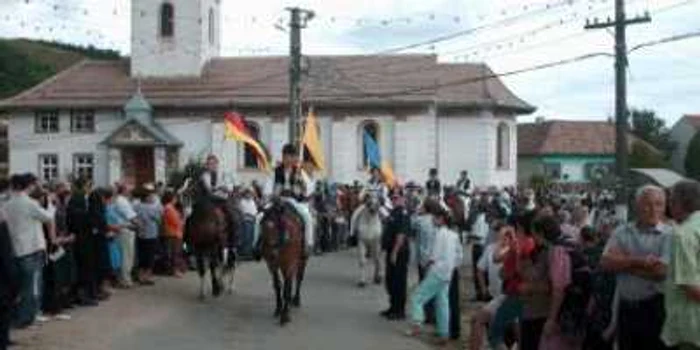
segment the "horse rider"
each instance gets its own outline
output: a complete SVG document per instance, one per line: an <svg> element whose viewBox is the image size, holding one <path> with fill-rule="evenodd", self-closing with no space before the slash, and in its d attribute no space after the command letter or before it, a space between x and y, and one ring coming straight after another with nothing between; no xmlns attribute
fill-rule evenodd
<svg viewBox="0 0 700 350"><path fill-rule="evenodd" d="M460 175L456 183L456 187L457 191L461 193L466 196L466 195L470 195L473 189L472 188L472 182L468 175L468 171L464 170L460 172Z"/></svg>
<svg viewBox="0 0 700 350"><path fill-rule="evenodd" d="M426 184L426 189L428 198L429 197L437 200L441 198L442 192L442 188L440 180L438 178L438 170L435 168L431 168L429 171L429 178Z"/></svg>
<svg viewBox="0 0 700 350"><path fill-rule="evenodd" d="M369 180L366 186L361 191L359 196L362 204L353 212L350 223L350 237L355 235L356 222L360 214L365 207L364 202L368 195L376 195L379 201L380 207L380 215L384 218L388 217L392 208L388 199L388 187L384 184L380 169L377 167L372 167Z"/></svg>
<svg viewBox="0 0 700 350"><path fill-rule="evenodd" d="M299 163L299 153L296 146L287 143L283 148L282 155L282 162L276 167L268 189L271 188L272 196L291 206L296 212L302 220L304 227L305 244L303 248L305 256L313 250L314 239L312 221L310 210L307 201L310 180L301 167ZM260 252L260 244L261 240L259 238L261 215L257 219L256 226L255 243L256 255L259 256ZM282 234L278 236L282 242L285 238Z"/></svg>
<svg viewBox="0 0 700 350"><path fill-rule="evenodd" d="M219 185L219 180L220 178L218 169L219 167L219 159L213 154L211 154L206 157L205 169L200 176L197 183L198 193L199 195L211 198L215 193Z"/></svg>

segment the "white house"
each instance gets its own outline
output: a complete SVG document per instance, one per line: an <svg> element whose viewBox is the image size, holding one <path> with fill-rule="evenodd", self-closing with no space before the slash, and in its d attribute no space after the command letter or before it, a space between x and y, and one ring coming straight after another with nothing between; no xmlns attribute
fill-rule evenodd
<svg viewBox="0 0 700 350"><path fill-rule="evenodd" d="M674 170L681 174L686 174L685 161L688 147L692 139L700 130L700 115L684 115L671 129L671 139L677 143L677 145L672 154L671 160Z"/></svg>
<svg viewBox="0 0 700 350"><path fill-rule="evenodd" d="M227 180L246 181L263 176L250 152L240 145L224 139L223 115L226 110L235 110L247 117L250 127L278 158L288 136L288 59L284 57L220 57L220 6L218 0L132 0L132 29L131 58L118 61L83 61L25 92L0 102L0 108L9 112L10 172L36 172L46 180L80 174L92 176L97 184L106 184L123 178L138 182L167 181L168 172L209 153L218 154ZM315 108L328 168L327 175L334 181L347 182L365 178L362 134L365 129L377 139L383 154L401 180L425 181L429 167L437 167L445 181L454 181L460 170L468 170L475 185L513 185L516 181L517 136L516 117L535 110L516 96L483 64L442 64L432 55L377 55L371 56L305 56L306 73L303 82L304 106Z"/></svg>

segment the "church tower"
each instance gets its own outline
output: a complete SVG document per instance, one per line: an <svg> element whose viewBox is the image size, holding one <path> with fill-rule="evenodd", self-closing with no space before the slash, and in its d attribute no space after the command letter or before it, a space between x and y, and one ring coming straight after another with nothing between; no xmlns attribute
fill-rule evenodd
<svg viewBox="0 0 700 350"><path fill-rule="evenodd" d="M132 5L131 16L131 77L195 77L200 76L204 65L212 58L220 55L221 39L220 35L221 19L221 0L131 0Z"/></svg>

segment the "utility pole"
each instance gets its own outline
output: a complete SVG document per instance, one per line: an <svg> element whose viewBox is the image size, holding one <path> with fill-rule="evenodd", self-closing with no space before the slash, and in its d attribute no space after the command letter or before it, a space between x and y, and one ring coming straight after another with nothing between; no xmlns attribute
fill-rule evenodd
<svg viewBox="0 0 700 350"><path fill-rule="evenodd" d="M592 22L588 19L584 29L606 29L614 26L615 32L615 109L616 131L616 172L619 187L617 193L617 215L626 222L627 217L629 198L629 180L628 142L627 137L629 133L629 113L627 103L627 69L628 65L626 35L626 27L630 25L650 22L651 18L648 13L634 18L627 18L625 12L625 0L615 0L615 19L602 22L596 19Z"/></svg>
<svg viewBox="0 0 700 350"><path fill-rule="evenodd" d="M314 17L314 12L296 7L285 9L290 12L290 47L289 70L289 81L290 85L289 96L290 113L289 126L289 142L297 146L300 138L300 123L302 110L301 101L302 57L301 44L301 29L305 28L308 21Z"/></svg>

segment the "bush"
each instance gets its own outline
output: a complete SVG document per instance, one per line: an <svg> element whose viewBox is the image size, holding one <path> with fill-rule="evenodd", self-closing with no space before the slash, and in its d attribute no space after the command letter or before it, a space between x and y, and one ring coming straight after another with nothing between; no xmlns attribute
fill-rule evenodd
<svg viewBox="0 0 700 350"><path fill-rule="evenodd" d="M698 180L700 180L700 132L697 132L691 140L688 146L685 158L685 164L686 175L691 178Z"/></svg>

